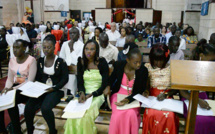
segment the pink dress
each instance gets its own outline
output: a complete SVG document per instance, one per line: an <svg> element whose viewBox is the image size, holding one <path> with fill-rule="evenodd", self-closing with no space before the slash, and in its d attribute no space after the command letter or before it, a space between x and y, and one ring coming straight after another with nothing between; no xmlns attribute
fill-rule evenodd
<svg viewBox="0 0 215 134"><path fill-rule="evenodd" d="M109 134L138 134L140 123L141 123L140 108L134 108L126 110L117 110L117 108L115 104L113 103L117 102L117 94L121 94L128 95L127 89L122 88L122 86L121 86L119 91L111 96L110 100L112 109L112 113L111 118L109 129ZM122 82L121 84L126 87L127 87L127 77L125 73L124 72ZM132 88L134 81L135 80L130 80L128 86L129 84L129 88Z"/></svg>

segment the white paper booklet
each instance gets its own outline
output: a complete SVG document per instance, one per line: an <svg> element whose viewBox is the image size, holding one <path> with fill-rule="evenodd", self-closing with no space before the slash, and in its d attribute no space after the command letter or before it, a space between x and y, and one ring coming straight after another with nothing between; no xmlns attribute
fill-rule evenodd
<svg viewBox="0 0 215 134"><path fill-rule="evenodd" d="M157 98L158 97L150 96L147 98L139 94L138 94L134 96L134 100L135 99L141 102L143 104L140 106L147 108L155 109L157 110L170 111L175 112L181 114L183 114L183 102L178 100L170 99L166 99L162 101L158 101Z"/></svg>
<svg viewBox="0 0 215 134"><path fill-rule="evenodd" d="M201 108L198 104L197 111L197 115L206 116L215 116L215 101L211 100L204 100L207 101L209 105L211 108L210 110L205 109ZM189 106L189 100L186 100L184 101L187 107Z"/></svg>
<svg viewBox="0 0 215 134"><path fill-rule="evenodd" d="M86 111L86 110L78 112L74 113L66 112L62 115L62 118L66 118L67 120L67 118L71 119L75 119L82 118L84 115Z"/></svg>
<svg viewBox="0 0 215 134"><path fill-rule="evenodd" d="M123 106L117 106L117 109L120 110L124 110L133 108L137 108L140 107L140 103L138 101L134 100L134 101L128 104L126 104ZM117 94L117 102L119 102L125 98L127 97L127 95L119 94Z"/></svg>
<svg viewBox="0 0 215 134"><path fill-rule="evenodd" d="M77 99L75 100L71 100L64 110L64 112L74 113L81 112L88 110L90 108L93 98L93 96L91 96L91 97L87 99L84 103L79 103Z"/></svg>
<svg viewBox="0 0 215 134"><path fill-rule="evenodd" d="M7 94L3 93L1 96L0 94L0 111L1 111L11 108L15 106L15 102L16 90L12 90L6 93Z"/></svg>
<svg viewBox="0 0 215 134"><path fill-rule="evenodd" d="M30 81L26 83L22 86L18 88L18 89L22 91L21 94L29 97L36 98L40 97L42 95L48 91L45 90L52 87L43 83L37 82L32 82Z"/></svg>

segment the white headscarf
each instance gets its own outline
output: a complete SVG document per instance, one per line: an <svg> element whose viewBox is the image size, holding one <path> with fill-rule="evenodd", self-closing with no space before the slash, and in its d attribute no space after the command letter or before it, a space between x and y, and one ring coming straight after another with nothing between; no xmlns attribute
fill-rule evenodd
<svg viewBox="0 0 215 134"><path fill-rule="evenodd" d="M60 26L58 25L54 25L54 30L59 30Z"/></svg>
<svg viewBox="0 0 215 134"><path fill-rule="evenodd" d="M23 33L22 35L20 34L21 28L19 27L12 27L13 34L6 34L6 40L8 44L10 47L10 58L13 58L14 57L13 50L13 44L14 44L16 40L20 39L24 40L28 42L30 42L30 40L26 32L26 29L22 28ZM27 46L26 52L30 51L29 50L29 49Z"/></svg>

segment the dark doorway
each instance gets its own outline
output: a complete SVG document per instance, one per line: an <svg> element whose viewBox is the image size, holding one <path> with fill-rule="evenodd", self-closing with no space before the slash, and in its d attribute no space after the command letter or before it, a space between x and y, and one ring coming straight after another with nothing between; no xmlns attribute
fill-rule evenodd
<svg viewBox="0 0 215 134"><path fill-rule="evenodd" d="M114 8L143 8L144 6L144 0L111 0L111 7Z"/></svg>
<svg viewBox="0 0 215 134"><path fill-rule="evenodd" d="M181 24L183 24L184 15L184 11L181 11Z"/></svg>
<svg viewBox="0 0 215 134"><path fill-rule="evenodd" d="M91 10L91 14L93 18L93 21L95 21L95 10Z"/></svg>
<svg viewBox="0 0 215 134"><path fill-rule="evenodd" d="M158 21L161 25L162 14L162 11L154 10L153 11L153 25L157 25L156 24Z"/></svg>
<svg viewBox="0 0 215 134"><path fill-rule="evenodd" d="M81 10L70 10L70 18L76 19L76 18L78 14L81 19Z"/></svg>

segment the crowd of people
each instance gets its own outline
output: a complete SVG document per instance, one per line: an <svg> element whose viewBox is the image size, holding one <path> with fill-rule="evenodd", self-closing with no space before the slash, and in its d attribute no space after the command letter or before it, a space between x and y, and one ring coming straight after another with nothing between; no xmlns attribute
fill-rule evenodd
<svg viewBox="0 0 215 134"><path fill-rule="evenodd" d="M65 20L61 22L55 22L52 24L48 21L45 25L43 21L38 24L15 24L11 23L9 29L4 26L0 26L0 60L9 59L8 75L4 90L2 89L1 94L17 89L28 81L37 81L51 86L46 93L38 98L31 98L23 95L17 90L15 102L15 107L8 109L9 114L15 134L22 134L19 118L19 113L18 104L25 103L24 114L28 133L33 134L34 130L33 122L37 110L40 109L44 118L48 125L50 134L57 134L53 109L61 100L65 95L70 94L78 98L79 103L84 103L89 97L93 96L92 104L83 117L78 119L67 119L64 126L65 134L95 134L97 131L95 120L99 114L99 110L106 101L105 97L110 96L110 103L112 112L109 129L109 134L138 134L140 123L141 123L140 108L133 108L125 110L118 110L116 106L123 106L134 101L133 97L137 94L141 94L146 97L151 96L155 96L160 102L167 98L173 98L173 95L179 93L182 101L190 98L190 93L186 91L171 90L171 81L170 64L171 60L184 60L184 51L189 44L196 44L191 60L215 61L215 33L212 34L209 41L202 39L198 41L197 36L193 28L187 24L166 23L166 25L146 23L130 24L125 22L121 24L114 22L110 24L106 23L103 25L92 20L87 21L78 19L80 20ZM143 115L142 124L142 134L159 134L163 133L178 134L179 128L179 120L177 116L174 112L157 110L146 108ZM196 121L195 134L210 134L215 133L215 117L211 116L197 116ZM149 55L149 63L143 63L142 54L138 47L137 42L147 43L147 47L151 49ZM199 94L199 106L209 111L210 107L204 99L209 98L204 91ZM7 134L4 121L4 111L0 111L0 134ZM117 94L122 94L127 96L122 101L117 102ZM184 116L187 116L187 108L184 104ZM116 41L116 45L111 43Z"/></svg>

